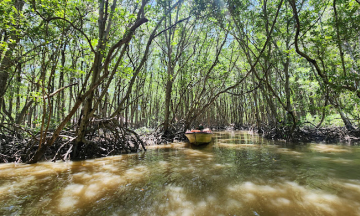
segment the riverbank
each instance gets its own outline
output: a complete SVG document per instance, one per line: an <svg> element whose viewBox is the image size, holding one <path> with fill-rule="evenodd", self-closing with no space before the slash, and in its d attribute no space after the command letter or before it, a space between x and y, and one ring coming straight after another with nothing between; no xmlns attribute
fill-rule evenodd
<svg viewBox="0 0 360 216"><path fill-rule="evenodd" d="M47 149L42 160L49 161L64 160L80 160L103 157L122 154L133 153L145 150L136 142L142 141L145 147L147 146L165 144L180 141L188 141L181 131L175 133L170 136L165 136L160 132L150 128L143 127L133 131L134 133L126 138L126 143L122 143L122 140L115 138L108 137L102 133L98 135L94 134L91 138L89 136L89 142L80 146L79 155L75 158L72 157L73 143L69 140L62 138L58 139L51 147ZM291 142L295 144L298 143L315 142L320 143L338 143L340 142L354 144L360 143L360 131L356 130L350 131L343 127L314 128L308 127L299 128L294 131L291 137L289 137L289 129L284 127L273 128L267 127L258 128L250 126L239 126L231 125L229 126L222 126L210 127L214 130L220 131L225 130L246 130L260 135L267 139L274 140L283 140ZM38 144L32 138L23 138L19 136L1 135L0 140L0 163L17 162L25 162L38 150Z"/></svg>
<svg viewBox="0 0 360 216"><path fill-rule="evenodd" d="M305 127L297 128L293 133L291 137L289 137L290 129L285 127L263 127L259 128L250 126L234 126L233 129L236 130L248 130L259 134L268 139L275 140L285 140L296 143L303 142L340 143L338 142L355 143L360 143L360 133L359 129L350 131L343 127L329 127L323 128Z"/></svg>

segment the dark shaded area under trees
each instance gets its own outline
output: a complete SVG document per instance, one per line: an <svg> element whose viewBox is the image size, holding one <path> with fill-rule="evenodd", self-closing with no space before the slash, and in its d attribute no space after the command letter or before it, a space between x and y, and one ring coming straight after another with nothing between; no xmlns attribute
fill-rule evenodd
<svg viewBox="0 0 360 216"><path fill-rule="evenodd" d="M183 132L200 123L213 128L249 129L261 133L268 138L302 142L313 141L337 142L342 141L358 141L360 134L358 127L360 123L360 75L360 3L356 0L311 1L305 0L225 0L216 1L194 0L135 1L131 0L70 1L6 0L0 2L0 110L0 161L35 163L43 159L48 160L84 159L138 151L150 143L156 144L184 139ZM148 128L154 129L151 134L143 132Z"/></svg>

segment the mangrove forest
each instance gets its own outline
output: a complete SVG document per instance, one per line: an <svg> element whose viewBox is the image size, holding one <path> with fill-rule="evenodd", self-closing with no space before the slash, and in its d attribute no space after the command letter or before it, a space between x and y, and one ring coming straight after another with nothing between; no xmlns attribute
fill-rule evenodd
<svg viewBox="0 0 360 216"><path fill-rule="evenodd" d="M239 215L246 216L360 216L360 0L50 0L0 0L0 215L129 216L205 216Z"/></svg>
<svg viewBox="0 0 360 216"><path fill-rule="evenodd" d="M0 162L15 162L34 163L45 160L77 160L144 151L149 146L185 140L184 132L201 124L213 129L246 129L270 139L295 142L314 141L322 142L357 141L360 137L358 127L360 123L360 2L356 0L191 0L100 0L96 1L82 0L1 0L0 8Z"/></svg>

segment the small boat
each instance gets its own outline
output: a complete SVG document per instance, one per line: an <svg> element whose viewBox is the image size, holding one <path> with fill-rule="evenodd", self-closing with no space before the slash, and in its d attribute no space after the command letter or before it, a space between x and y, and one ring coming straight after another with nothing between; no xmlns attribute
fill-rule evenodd
<svg viewBox="0 0 360 216"><path fill-rule="evenodd" d="M195 130L187 131L185 134L185 135L188 139L190 143L197 145L199 145L209 143L211 142L213 133L212 132L210 129L206 129L202 130Z"/></svg>

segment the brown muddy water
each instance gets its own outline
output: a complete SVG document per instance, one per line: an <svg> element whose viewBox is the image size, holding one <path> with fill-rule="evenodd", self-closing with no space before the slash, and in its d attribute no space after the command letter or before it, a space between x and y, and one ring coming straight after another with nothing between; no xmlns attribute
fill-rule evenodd
<svg viewBox="0 0 360 216"><path fill-rule="evenodd" d="M0 164L0 215L6 215L208 215L341 215L345 216L360 215L360 148L356 146L312 144L308 144L295 147L285 147L283 143L272 142L246 132L220 132L215 134L214 142L205 146L195 147L185 143L177 143L149 148L147 152L74 162L40 163L32 165L20 164Z"/></svg>

